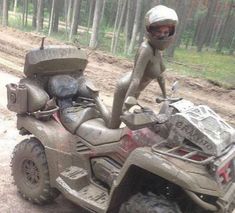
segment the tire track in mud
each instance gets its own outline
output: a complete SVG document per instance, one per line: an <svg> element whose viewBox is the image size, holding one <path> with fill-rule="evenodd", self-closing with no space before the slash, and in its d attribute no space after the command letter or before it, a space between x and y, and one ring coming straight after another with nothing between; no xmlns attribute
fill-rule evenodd
<svg viewBox="0 0 235 213"><path fill-rule="evenodd" d="M24 58L25 52L26 54L26 49L7 41L2 39L0 39L0 51L16 57Z"/></svg>

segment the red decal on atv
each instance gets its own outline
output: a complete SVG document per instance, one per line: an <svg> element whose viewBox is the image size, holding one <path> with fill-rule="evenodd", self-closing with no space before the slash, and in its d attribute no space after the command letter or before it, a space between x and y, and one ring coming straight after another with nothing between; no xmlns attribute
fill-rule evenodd
<svg viewBox="0 0 235 213"><path fill-rule="evenodd" d="M57 122L61 124L58 114L58 112L55 112L53 115L53 117Z"/></svg>
<svg viewBox="0 0 235 213"><path fill-rule="evenodd" d="M124 151L125 153L129 153L134 150L134 149L138 147L136 143L133 139L132 133L133 132L129 131L126 136L125 135L121 143L121 147Z"/></svg>
<svg viewBox="0 0 235 213"><path fill-rule="evenodd" d="M157 141L154 137L152 132L148 129L147 128L143 129L134 131L129 131L123 139L122 138L121 147L122 151L124 151L123 155L127 156L135 149L139 147L142 147L151 146L157 142Z"/></svg>
<svg viewBox="0 0 235 213"><path fill-rule="evenodd" d="M221 183L225 184L229 182L232 178L231 175L231 170L232 172L231 167L231 162L228 163L222 168L218 171L219 176L222 180Z"/></svg>
<svg viewBox="0 0 235 213"><path fill-rule="evenodd" d="M60 113L56 112L52 115L54 119L54 120L58 122L56 123L59 123L61 125L60 130L62 132L66 131L63 125L60 120L58 114Z"/></svg>

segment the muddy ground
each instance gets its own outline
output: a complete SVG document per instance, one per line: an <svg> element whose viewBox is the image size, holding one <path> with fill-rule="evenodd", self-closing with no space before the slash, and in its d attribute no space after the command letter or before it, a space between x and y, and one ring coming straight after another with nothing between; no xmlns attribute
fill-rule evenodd
<svg viewBox="0 0 235 213"><path fill-rule="evenodd" d="M51 205L41 207L30 204L21 199L12 183L12 178L10 174L10 155L16 143L22 139L18 134L15 128L15 114L6 110L6 95L5 84L9 82L17 82L19 77L23 77L23 66L25 53L32 48L39 47L41 38L39 35L31 33L25 33L12 29L0 28L0 198L0 212L17 212L21 213L26 212L84 212L79 208L61 196ZM195 78L190 78L178 75L169 70L166 72L167 78L168 92L171 84L177 79L180 83L180 90L178 95L184 98L192 101L197 104L206 104L220 114L226 121L235 126L235 91L223 89L203 80ZM87 50L89 55L89 63L85 73L97 85L106 104L110 106L112 102L112 97L117 79L124 73L132 69L134 64L130 61L116 58L98 51L93 51ZM153 82L143 93L140 98L143 105L147 105L157 109L157 105L153 102L160 93L157 83ZM60 42L51 39L47 39L45 44L59 44Z"/></svg>

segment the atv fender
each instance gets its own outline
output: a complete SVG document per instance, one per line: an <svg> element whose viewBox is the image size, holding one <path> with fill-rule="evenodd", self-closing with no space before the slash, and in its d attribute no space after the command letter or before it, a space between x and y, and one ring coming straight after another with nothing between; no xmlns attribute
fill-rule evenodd
<svg viewBox="0 0 235 213"><path fill-rule="evenodd" d="M138 172L134 172L135 169L141 169L142 171L146 171L146 175L150 173L154 174L162 179L163 179L180 187L184 190L191 191L197 193L209 195L214 196L220 196L221 192L216 183L213 179L205 176L205 174L199 174L199 172L192 172L187 170L188 166L185 166L185 169L179 168L177 164L173 164L166 156L160 155L153 153L150 147L136 148L130 155L124 165L118 177L114 183L111 192L110 208L112 209L113 207L118 205L116 202L122 198L123 200L132 189L129 189L131 184L136 181L137 184L139 184L138 179ZM192 163L190 166L193 167ZM181 162L186 164L186 162Z"/></svg>
<svg viewBox="0 0 235 213"><path fill-rule="evenodd" d="M73 135L69 132L59 123L53 119L47 121L43 121L39 120L32 116L17 115L17 129L22 130L20 129L25 129L40 141L44 147L48 163L50 176L51 185L55 187L55 181L61 171L62 171L66 168L72 165L72 159L71 146L74 141L78 140L76 135Z"/></svg>

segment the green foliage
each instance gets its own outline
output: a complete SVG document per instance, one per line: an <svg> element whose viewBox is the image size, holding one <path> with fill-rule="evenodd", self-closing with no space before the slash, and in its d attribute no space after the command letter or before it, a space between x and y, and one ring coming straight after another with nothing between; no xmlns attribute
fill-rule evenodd
<svg viewBox="0 0 235 213"><path fill-rule="evenodd" d="M13 16L15 15L10 15L8 21L8 25L11 27L19 29L23 31L29 32L27 31L32 31L32 24L30 19L28 19L28 25L26 26L22 26L22 17L19 15Z"/></svg>
<svg viewBox="0 0 235 213"><path fill-rule="evenodd" d="M52 38L59 40L63 42L68 41L68 34L63 30L59 30L59 32L58 33L54 33L52 32L50 37L54 37ZM45 34L47 37L48 33L48 32L46 32Z"/></svg>
<svg viewBox="0 0 235 213"><path fill-rule="evenodd" d="M88 1L82 1L81 6L79 18L80 25L85 26L87 26L88 22L89 10L89 6Z"/></svg>
<svg viewBox="0 0 235 213"><path fill-rule="evenodd" d="M78 43L80 45L84 47L88 47L89 45L90 40L90 36L91 36L89 32L79 32L78 35L72 37L72 42L74 43Z"/></svg>
<svg viewBox="0 0 235 213"><path fill-rule="evenodd" d="M232 56L217 54L214 52L205 52L199 53L194 50L176 49L174 61L180 62L182 64L169 63L168 66L178 73L186 75L196 77L200 77L209 80L217 85L222 86L226 88L235 88L235 76L234 67L235 63L234 56Z"/></svg>
<svg viewBox="0 0 235 213"><path fill-rule="evenodd" d="M10 27L17 28L19 29L19 25L20 27L22 25L22 21L21 16L18 15L14 17L13 16L9 16L8 23Z"/></svg>

